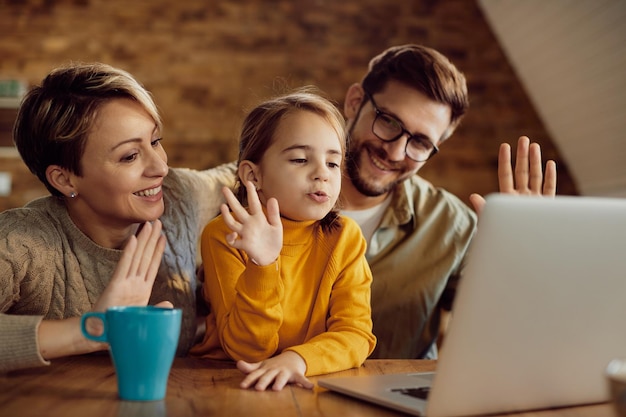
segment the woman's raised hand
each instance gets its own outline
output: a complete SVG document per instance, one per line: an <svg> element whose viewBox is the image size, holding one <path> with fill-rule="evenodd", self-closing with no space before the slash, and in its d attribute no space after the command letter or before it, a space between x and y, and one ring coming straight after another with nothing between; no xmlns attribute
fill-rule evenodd
<svg viewBox="0 0 626 417"><path fill-rule="evenodd" d="M147 305L166 244L166 240L162 233L162 223L157 220L152 223L146 222L136 236L131 236L124 247L122 256L108 285L94 306L94 311L105 311L108 307L126 305ZM164 307L173 307L169 300L158 304Z"/></svg>

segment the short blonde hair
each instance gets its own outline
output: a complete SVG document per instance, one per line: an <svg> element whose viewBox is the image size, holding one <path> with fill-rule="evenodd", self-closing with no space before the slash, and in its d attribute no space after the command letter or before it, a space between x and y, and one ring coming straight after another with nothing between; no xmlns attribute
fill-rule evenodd
<svg viewBox="0 0 626 417"><path fill-rule="evenodd" d="M46 168L51 165L58 165L69 170L77 175L82 175L81 162L87 138L98 111L104 104L114 99L127 98L138 102L154 120L159 130L162 131L162 121L151 95L135 78L126 71L101 63L74 63L55 69L44 78L41 85L33 87L25 96L19 109L13 131L13 139L20 154L25 163L53 195L63 195L49 183L46 177Z"/></svg>

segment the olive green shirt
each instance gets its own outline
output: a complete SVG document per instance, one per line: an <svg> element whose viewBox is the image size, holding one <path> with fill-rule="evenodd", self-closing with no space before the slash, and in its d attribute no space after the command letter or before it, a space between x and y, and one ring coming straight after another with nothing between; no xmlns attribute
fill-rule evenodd
<svg viewBox="0 0 626 417"><path fill-rule="evenodd" d="M416 175L396 186L392 194L390 203L382 217L381 223L371 238L371 248L377 249L368 251L367 258L373 274L372 295L372 309L373 331L378 341L371 358L436 358L437 354L435 343L438 335L442 308L450 309L456 285L463 265L463 261L471 239L476 230L477 220L475 213L459 199L447 191L438 188Z"/></svg>

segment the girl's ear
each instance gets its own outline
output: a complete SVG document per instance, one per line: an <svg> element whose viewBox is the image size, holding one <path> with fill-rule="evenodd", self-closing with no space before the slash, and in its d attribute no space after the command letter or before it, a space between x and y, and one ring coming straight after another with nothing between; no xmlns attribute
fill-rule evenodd
<svg viewBox="0 0 626 417"><path fill-rule="evenodd" d="M253 182L257 190L261 190L261 183L260 168L254 163L248 160L243 160L239 165L238 169L238 173L239 179L244 186L249 181Z"/></svg>
<svg viewBox="0 0 626 417"><path fill-rule="evenodd" d="M362 87L359 83L353 83L349 88L346 95L344 103L344 116L348 119L354 119L356 116L363 100L365 93Z"/></svg>
<svg viewBox="0 0 626 417"><path fill-rule="evenodd" d="M57 165L49 165L46 170L46 177L49 183L61 193L68 197L75 196L78 194L78 190L75 187L72 180L72 176L68 170Z"/></svg>

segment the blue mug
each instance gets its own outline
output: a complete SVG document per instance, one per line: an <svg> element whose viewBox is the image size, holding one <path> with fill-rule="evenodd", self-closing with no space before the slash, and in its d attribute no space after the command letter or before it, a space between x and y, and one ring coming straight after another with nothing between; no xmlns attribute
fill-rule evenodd
<svg viewBox="0 0 626 417"><path fill-rule="evenodd" d="M95 341L108 343L117 376L118 390L120 399L134 401L152 401L161 400L165 397L168 378L177 348L181 325L182 310L149 306L110 307L106 312L88 312L81 316L81 331L86 338ZM103 326L103 333L99 335L90 334L86 323L89 318L100 320Z"/></svg>

